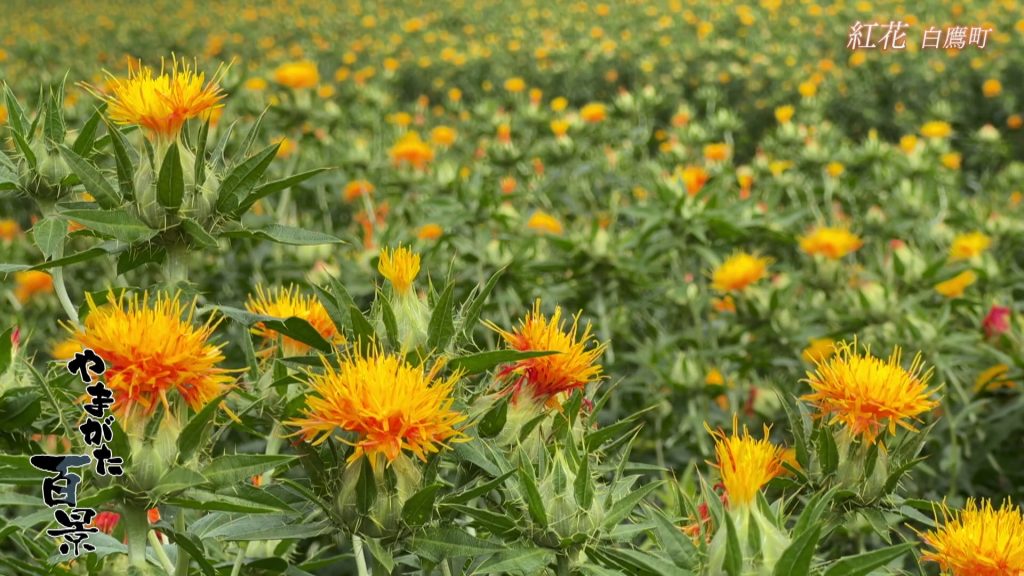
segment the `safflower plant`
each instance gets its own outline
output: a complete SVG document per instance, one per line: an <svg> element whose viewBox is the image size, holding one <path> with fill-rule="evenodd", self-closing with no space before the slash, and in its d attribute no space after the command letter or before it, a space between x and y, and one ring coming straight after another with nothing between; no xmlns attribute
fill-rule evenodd
<svg viewBox="0 0 1024 576"><path fill-rule="evenodd" d="M56 11L12 0L11 21L35 34L11 36L0 48L0 440L0 571L4 574L266 575L391 574L1024 575L1020 289L1022 268L1020 87L1013 77L1023 14L1013 3L972 1L953 8L956 19L993 25L988 46L876 53L842 46L851 22L892 17L912 21L909 36L949 20L950 7L931 1L911 7L836 5L761 3L711 10L702 2L581 3L556 9L522 2L338 7L301 0L288 6L230 1L199 8L158 1L173 17L154 17L108 0ZM97 433L123 469L121 475L80 467L75 506L50 506L40 456L94 454ZM113 395L108 434L84 408L95 394L71 366L86 349L106 364L92 372ZM95 513L81 522L92 550L70 555L59 531L74 508Z"/></svg>

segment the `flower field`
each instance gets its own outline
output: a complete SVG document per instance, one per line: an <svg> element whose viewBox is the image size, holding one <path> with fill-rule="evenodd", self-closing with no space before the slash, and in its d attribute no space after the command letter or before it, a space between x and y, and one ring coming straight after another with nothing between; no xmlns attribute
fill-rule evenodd
<svg viewBox="0 0 1024 576"><path fill-rule="evenodd" d="M17 32L0 42L0 575L312 576L355 575L883 575L1024 576L1024 68L1024 7L1013 1L802 1L442 2L82 2L6 0L4 20ZM874 42L893 41L891 22L905 23L905 48L852 46L854 23L876 23Z"/></svg>

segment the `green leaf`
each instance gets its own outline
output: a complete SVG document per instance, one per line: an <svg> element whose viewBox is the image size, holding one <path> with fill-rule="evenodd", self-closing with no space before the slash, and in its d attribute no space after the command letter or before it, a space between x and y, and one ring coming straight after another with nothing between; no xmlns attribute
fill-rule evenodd
<svg viewBox="0 0 1024 576"><path fill-rule="evenodd" d="M12 129L11 132L14 137L15 144L18 149L25 158L31 170L35 170L38 165L37 159L35 154L31 148L25 137L20 131Z"/></svg>
<svg viewBox="0 0 1024 576"><path fill-rule="evenodd" d="M183 550L193 560L197 563L205 576L216 576L216 572L214 567L206 557L202 542L191 539L188 535L176 532L172 530L163 529L162 531L168 535L169 539L177 545L179 549L180 554Z"/></svg>
<svg viewBox="0 0 1024 576"><path fill-rule="evenodd" d="M201 127L198 134L195 153L194 182L197 187L201 186L205 183L206 154L206 150L210 125L210 118L208 118Z"/></svg>
<svg viewBox="0 0 1024 576"><path fill-rule="evenodd" d="M453 298L454 283L449 282L436 303L429 322L427 344L428 349L440 352L445 350L455 332L453 320L453 313L454 303Z"/></svg>
<svg viewBox="0 0 1024 576"><path fill-rule="evenodd" d="M370 349L376 341L377 336L374 328L359 308L354 305L350 307L349 312L354 338L364 352Z"/></svg>
<svg viewBox="0 0 1024 576"><path fill-rule="evenodd" d="M250 499L228 494L221 494L205 490L191 489L182 494L166 499L168 504L185 508L201 510L209 512L234 512L246 514L257 514L261 515L276 514L282 511L280 506L270 505Z"/></svg>
<svg viewBox="0 0 1024 576"><path fill-rule="evenodd" d="M548 526L548 521L544 505L539 492L534 474L532 462L528 462L521 463L518 469L518 474L522 495L526 502L528 511L535 524L546 529Z"/></svg>
<svg viewBox="0 0 1024 576"><path fill-rule="evenodd" d="M356 488L357 506L357 510L362 514L368 513L371 509L377 497L377 488L372 468L367 458L363 458L359 460L360 470Z"/></svg>
<svg viewBox="0 0 1024 576"><path fill-rule="evenodd" d="M239 203L238 207L233 211L237 214L241 214L249 210L256 202L265 197L296 185L322 172L328 170L328 168L318 168L267 183L257 188Z"/></svg>
<svg viewBox="0 0 1024 576"><path fill-rule="evenodd" d="M551 355L559 353L554 351L532 351L498 350L496 351L488 351L455 358L449 361L448 366L453 370L463 370L466 375L472 375L487 371L501 364L515 362L526 359Z"/></svg>
<svg viewBox="0 0 1024 576"><path fill-rule="evenodd" d="M233 169L225 178L220 187L216 207L219 212L226 213L233 212L239 204L239 199L253 189L258 181L274 158L280 145L280 143L269 146Z"/></svg>
<svg viewBox="0 0 1024 576"><path fill-rule="evenodd" d="M76 209L63 211L60 215L77 222L98 233L112 237L123 242L130 243L147 239L153 236L155 232L139 219L123 209L101 210Z"/></svg>
<svg viewBox="0 0 1024 576"><path fill-rule="evenodd" d="M35 224L32 229L34 242L40 250L46 260L51 259L62 247L67 234L67 223L60 219L47 217Z"/></svg>
<svg viewBox="0 0 1024 576"><path fill-rule="evenodd" d="M300 246L307 245L340 244L346 243L335 236L324 233L275 224L271 224L259 229L244 229L225 232L223 236L246 238L259 238L283 244Z"/></svg>
<svg viewBox="0 0 1024 576"><path fill-rule="evenodd" d="M529 574L537 574L542 572L544 568L555 560L555 551L544 548L521 548L507 550L496 554L473 571L477 574L508 574L512 573Z"/></svg>
<svg viewBox="0 0 1024 576"><path fill-rule="evenodd" d="M740 545L738 533L730 514L726 513L724 516L727 529L727 542L725 560L725 569L728 576L740 576L743 564L743 554Z"/></svg>
<svg viewBox="0 0 1024 576"><path fill-rule="evenodd" d="M14 329L13 327L8 329L2 334L0 334L0 375L3 375L7 371L11 364L12 360L12 354L13 344L11 339Z"/></svg>
<svg viewBox="0 0 1024 576"><path fill-rule="evenodd" d="M214 249L218 247L217 240L211 235L197 222L189 218L182 218L181 223L182 230L200 246L209 249Z"/></svg>
<svg viewBox="0 0 1024 576"><path fill-rule="evenodd" d="M24 110L8 84L4 82L4 94L6 105L8 112L8 122L14 131L20 133L25 133L28 127Z"/></svg>
<svg viewBox="0 0 1024 576"><path fill-rule="evenodd" d="M82 157L88 156L93 149L96 139L98 127L102 119L103 113L106 108L106 103L101 103L90 116L86 123L79 132L76 138L72 149L74 153Z"/></svg>
<svg viewBox="0 0 1024 576"><path fill-rule="evenodd" d="M693 566L698 551L692 540L683 533L676 524L669 519L662 511L650 506L649 517L655 522L655 533L662 548L677 567L684 568L689 568Z"/></svg>
<svg viewBox="0 0 1024 576"><path fill-rule="evenodd" d="M904 543L852 556L842 558L831 564L823 576L866 576L876 569L886 565L906 554L912 547L913 543Z"/></svg>
<svg viewBox="0 0 1024 576"><path fill-rule="evenodd" d="M0 398L0 430L9 432L30 427L41 412L41 396L38 391L30 387L7 389Z"/></svg>
<svg viewBox="0 0 1024 576"><path fill-rule="evenodd" d="M487 299L502 275L506 271L507 265L496 271L488 280L484 286L478 290L473 291L479 293L470 300L467 299L468 306L464 305L465 312L462 316L461 326L460 330L467 338L471 335L474 328L479 319Z"/></svg>
<svg viewBox="0 0 1024 576"><path fill-rule="evenodd" d="M292 515L264 515L256 517L243 515L233 518L227 517L222 521L211 524L212 528L199 536L201 540L213 539L217 540L240 541L292 540L316 537L334 530L333 525L327 520L315 522L309 522L293 523Z"/></svg>
<svg viewBox="0 0 1024 576"><path fill-rule="evenodd" d="M505 425L507 420L508 406L508 399L506 398L495 403L494 407L489 410L481 419L478 425L478 433L481 438L492 438L496 436L501 432Z"/></svg>
<svg viewBox="0 0 1024 576"><path fill-rule="evenodd" d="M264 326L281 334L310 346L322 352L328 353L333 351L333 345L321 336L321 335L307 320L297 317L290 317L283 320L268 320L264 322Z"/></svg>
<svg viewBox="0 0 1024 576"><path fill-rule="evenodd" d="M376 302L379 303L381 315L388 341L393 348L397 349L401 348L401 344L398 331L397 320L389 300L378 292L378 296Z"/></svg>
<svg viewBox="0 0 1024 576"><path fill-rule="evenodd" d="M130 247L118 257L116 274L120 275L149 263L162 261L166 255L166 248L160 245L148 244L135 245Z"/></svg>
<svg viewBox="0 0 1024 576"><path fill-rule="evenodd" d="M837 470L839 462L838 450L833 436L830 430L826 427L822 426L819 431L818 444L818 457L822 469L822 473L827 476Z"/></svg>
<svg viewBox="0 0 1024 576"><path fill-rule="evenodd" d="M774 569L773 576L809 576L810 567L821 531L821 525L816 525L812 529L806 530L788 546L779 559Z"/></svg>
<svg viewBox="0 0 1024 576"><path fill-rule="evenodd" d="M425 523L429 520L434 509L434 505L438 490L444 486L440 483L433 483L423 488L414 494L404 505L402 509L402 518L405 523L413 527L417 527Z"/></svg>
<svg viewBox="0 0 1024 576"><path fill-rule="evenodd" d="M276 467L291 461L296 457L288 455L242 454L220 456L212 460L208 465L203 468L203 475L216 485L227 485L242 482Z"/></svg>
<svg viewBox="0 0 1024 576"><path fill-rule="evenodd" d="M410 549L420 555L435 562L454 557L481 557L506 550L504 543L485 540L471 535L460 529L452 527L432 527L425 530L423 534L412 536L409 540Z"/></svg>
<svg viewBox="0 0 1024 576"><path fill-rule="evenodd" d="M68 147L61 145L59 148L62 155L72 171L79 179L85 188L96 200L100 207L107 209L116 208L121 205L121 196L101 173L88 161Z"/></svg>
<svg viewBox="0 0 1024 576"><path fill-rule="evenodd" d="M180 492L193 487L200 486L207 483L208 479L198 472L185 468L176 466L167 471L159 480L156 485L150 492L153 497L159 497L171 493Z"/></svg>
<svg viewBox="0 0 1024 576"><path fill-rule="evenodd" d="M579 506L584 509L589 509L592 505L594 494L594 480L590 471L590 465L589 454L585 453L580 456L580 463L574 483L574 495Z"/></svg>
<svg viewBox="0 0 1024 576"><path fill-rule="evenodd" d="M116 126L109 122L105 122L109 133L112 147L114 153L119 189L122 195L126 197L133 197L135 193L134 186L134 166L131 155L129 153L129 146L122 132Z"/></svg>
<svg viewBox="0 0 1024 576"><path fill-rule="evenodd" d="M647 484L628 493L623 497L613 503L608 509L602 523L602 527L607 530L611 530L627 517L645 497L661 485L663 481L655 481Z"/></svg>
<svg viewBox="0 0 1024 576"><path fill-rule="evenodd" d="M51 89L44 106L44 117L43 132L44 136L48 141L56 143L63 142L66 130L63 115L63 82L60 89L56 92Z"/></svg>
<svg viewBox="0 0 1024 576"><path fill-rule="evenodd" d="M177 461L183 464L188 462L196 452L204 440L209 440L209 430L214 418L221 408L221 404L230 392L226 392L209 402L197 413L193 416L181 431L177 440L178 456Z"/></svg>
<svg viewBox="0 0 1024 576"><path fill-rule="evenodd" d="M184 187L183 172L177 143L171 145L162 161L157 182L157 199L160 205L171 212L175 212L180 208L184 194Z"/></svg>
<svg viewBox="0 0 1024 576"><path fill-rule="evenodd" d="M828 509L838 489L835 487L825 492L818 492L809 500L798 518L793 530L793 534L798 537L804 532L820 525L821 518Z"/></svg>

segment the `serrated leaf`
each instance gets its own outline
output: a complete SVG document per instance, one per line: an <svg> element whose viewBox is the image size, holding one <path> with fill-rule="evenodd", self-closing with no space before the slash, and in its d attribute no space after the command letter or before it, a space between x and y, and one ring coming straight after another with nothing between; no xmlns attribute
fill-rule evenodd
<svg viewBox="0 0 1024 576"><path fill-rule="evenodd" d="M555 551L544 548L522 548L508 550L496 554L477 568L473 573L480 574L508 574L512 573L529 574L536 574L541 572L545 567L553 562L555 558Z"/></svg>
<svg viewBox="0 0 1024 576"><path fill-rule="evenodd" d="M177 439L178 457L178 462L185 464L190 460L202 443L204 439L208 439L208 430L214 418L220 409L222 401L226 398L229 393L224 393L206 404L202 409L193 416L181 431Z"/></svg>
<svg viewBox="0 0 1024 576"><path fill-rule="evenodd" d="M166 255L166 249L162 246L148 243L130 247L117 258L117 274L122 275L129 271L149 263L162 261Z"/></svg>
<svg viewBox="0 0 1024 576"><path fill-rule="evenodd" d="M629 515L645 497L661 485L663 481L654 481L631 491L615 502L609 507L603 520L602 525L606 530L611 530Z"/></svg>
<svg viewBox="0 0 1024 576"><path fill-rule="evenodd" d="M41 252L46 260L50 259L59 252L62 247L67 234L67 223L61 219L48 217L36 223L32 229L34 242Z"/></svg>
<svg viewBox="0 0 1024 576"><path fill-rule="evenodd" d="M88 161L66 146L60 145L59 150L72 171L77 176L88 193L92 195L101 207L107 209L116 208L121 205L121 196L98 170Z"/></svg>
<svg viewBox="0 0 1024 576"><path fill-rule="evenodd" d="M202 186L205 181L205 175L206 161L205 157L210 125L210 118L208 117L200 128L198 133L195 154L194 181L196 186Z"/></svg>
<svg viewBox="0 0 1024 576"><path fill-rule="evenodd" d="M95 144L99 125L102 119L102 114L106 107L106 103L100 103L91 115L76 137L72 150L78 155L82 157L88 157Z"/></svg>
<svg viewBox="0 0 1024 576"><path fill-rule="evenodd" d="M454 302L453 298L454 284L450 282L445 288L435 305L429 322L427 344L428 349L440 352L445 350L455 332L453 318Z"/></svg>
<svg viewBox="0 0 1024 576"><path fill-rule="evenodd" d="M727 541L724 567L728 576L740 576L743 564L743 554L740 545L738 533L730 514L726 513L724 516L727 532Z"/></svg>
<svg viewBox="0 0 1024 576"><path fill-rule="evenodd" d="M218 247L217 240L211 235L197 222L189 218L182 218L181 223L182 230L200 246L209 249L213 249Z"/></svg>
<svg viewBox="0 0 1024 576"><path fill-rule="evenodd" d="M506 424L508 409L508 398L498 401L481 419L477 428L478 433L481 438L492 438L498 435L502 430Z"/></svg>
<svg viewBox="0 0 1024 576"><path fill-rule="evenodd" d="M816 547L820 536L821 526L817 525L806 531L789 545L779 558L773 572L773 576L808 576Z"/></svg>
<svg viewBox="0 0 1024 576"><path fill-rule="evenodd" d="M124 209L104 210L92 210L79 209L75 210L67 210L60 213L64 217L77 222L94 231L104 235L111 236L123 242L131 243L147 239L154 235L155 231L151 229L142 221Z"/></svg>
<svg viewBox="0 0 1024 576"><path fill-rule="evenodd" d="M477 353L455 358L449 361L448 366L453 370L462 370L467 375L477 374L491 369L501 364L516 362L522 360L550 355L559 353L554 351L528 351L506 350L496 350Z"/></svg>
<svg viewBox="0 0 1024 576"><path fill-rule="evenodd" d="M122 132L110 122L106 122L107 129L109 134L114 155L119 189L122 195L126 197L133 197L135 193L134 186L134 166L131 155L129 153L129 147Z"/></svg>
<svg viewBox="0 0 1024 576"><path fill-rule="evenodd" d="M486 540L471 535L460 529L452 527L438 527L425 530L423 534L414 536L409 539L409 546L411 550L431 560L437 561L454 557L481 557L507 549L504 543Z"/></svg>
<svg viewBox="0 0 1024 576"><path fill-rule="evenodd" d="M257 188L242 200L234 211L237 215L249 210L256 202L265 197L296 185L322 172L328 170L328 168L318 168L267 183Z"/></svg>
<svg viewBox="0 0 1024 576"><path fill-rule="evenodd" d="M270 163L275 158L280 143L269 146L233 169L225 178L220 187L216 207L218 212L227 213L234 211L238 205L241 197L247 194L255 187L256 183L266 170Z"/></svg>
<svg viewBox="0 0 1024 576"><path fill-rule="evenodd" d="M28 127L24 110L8 84L5 81L4 88L4 94L6 105L8 112L8 123L15 132L24 133Z"/></svg>
<svg viewBox="0 0 1024 576"><path fill-rule="evenodd" d="M157 199L160 205L172 213L177 211L180 207L184 196L184 185L183 172L177 142L170 146L161 163L157 183Z"/></svg>
<svg viewBox="0 0 1024 576"><path fill-rule="evenodd" d="M434 505L437 494L443 484L439 483L433 483L423 488L414 494L403 506L401 515L404 522L412 527L416 527L425 523L429 520L434 509Z"/></svg>
<svg viewBox="0 0 1024 576"><path fill-rule="evenodd" d="M205 576L216 576L216 572L214 567L206 557L204 549L201 541L192 540L188 535L165 529L163 531L168 535L169 539L179 547L179 554L183 551L193 560L197 563Z"/></svg>
<svg viewBox="0 0 1024 576"><path fill-rule="evenodd" d="M852 556L842 558L831 564L823 576L866 576L876 569L886 565L906 554L912 547L913 543L904 543Z"/></svg>
<svg viewBox="0 0 1024 576"><path fill-rule="evenodd" d="M236 454L220 456L212 460L208 465L203 468L203 474L213 483L219 485L228 485L248 480L256 475L264 473L271 469L289 462L296 457L288 455Z"/></svg>
<svg viewBox="0 0 1024 576"><path fill-rule="evenodd" d="M519 482L521 489L521 494L527 505L527 509L535 524L544 529L548 528L548 520L544 504L539 492L534 474L532 462L525 462L519 465L518 472Z"/></svg>
<svg viewBox="0 0 1024 576"><path fill-rule="evenodd" d="M339 238L329 234L281 225L272 224L258 229L245 229L226 232L222 235L231 237L252 238L259 238L283 244L301 246L308 245L341 244L346 243Z"/></svg>

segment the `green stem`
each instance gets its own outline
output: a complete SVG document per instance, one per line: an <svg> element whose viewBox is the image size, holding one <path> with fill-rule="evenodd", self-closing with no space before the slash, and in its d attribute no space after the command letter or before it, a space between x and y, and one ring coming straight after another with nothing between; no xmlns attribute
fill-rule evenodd
<svg viewBox="0 0 1024 576"><path fill-rule="evenodd" d="M79 325L79 317L76 308L71 301L66 287L64 278L63 267L57 267L52 270L52 275L55 291L59 301L70 321L77 326ZM56 260L62 258L64 254L64 243L63 239L56 248L51 260ZM41 208L44 218L51 217L55 212L55 208L51 205L42 205Z"/></svg>
<svg viewBox="0 0 1024 576"><path fill-rule="evenodd" d="M152 530L148 530L147 538L150 544L153 548L156 555L162 566L169 576L173 576L175 572L175 568L164 550L163 546L157 537L156 532Z"/></svg>
<svg viewBox="0 0 1024 576"><path fill-rule="evenodd" d="M556 572L558 576L569 576L570 572L569 565L569 559L567 554L563 551L557 553L556 559L557 563L557 572Z"/></svg>
<svg viewBox="0 0 1024 576"><path fill-rule="evenodd" d="M179 544L177 555L175 576L188 576L190 564L190 557ZM175 531L179 534L185 534L186 528L186 524L183 511L179 509L175 519Z"/></svg>
<svg viewBox="0 0 1024 576"><path fill-rule="evenodd" d="M363 546L361 538L357 535L353 533L352 538L353 550L357 566L358 574L360 576L369 576L369 572L367 566L365 556L363 550Z"/></svg>
<svg viewBox="0 0 1024 576"><path fill-rule="evenodd" d="M123 515L128 548L129 565L135 568L144 571L147 565L146 554L148 526L146 509L130 506L125 507Z"/></svg>
<svg viewBox="0 0 1024 576"><path fill-rule="evenodd" d="M188 283L187 250L185 246L175 244L167 247L167 251L165 264L166 278L168 285L175 286L180 283Z"/></svg>
<svg viewBox="0 0 1024 576"><path fill-rule="evenodd" d="M238 576L241 571L242 565L246 555L246 552L244 548L240 548L235 560L231 573L231 576Z"/></svg>

